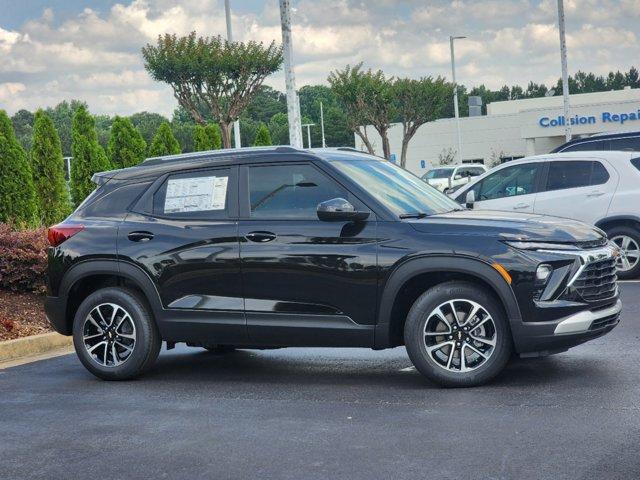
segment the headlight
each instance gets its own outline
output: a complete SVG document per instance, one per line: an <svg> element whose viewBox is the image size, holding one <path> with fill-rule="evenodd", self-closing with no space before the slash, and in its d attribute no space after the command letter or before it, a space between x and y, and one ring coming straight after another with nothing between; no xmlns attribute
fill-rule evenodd
<svg viewBox="0 0 640 480"><path fill-rule="evenodd" d="M570 244L554 243L538 242L516 241L505 241L506 244L513 247L517 249L526 250L543 250L566 251L576 251L580 249L575 245Z"/></svg>

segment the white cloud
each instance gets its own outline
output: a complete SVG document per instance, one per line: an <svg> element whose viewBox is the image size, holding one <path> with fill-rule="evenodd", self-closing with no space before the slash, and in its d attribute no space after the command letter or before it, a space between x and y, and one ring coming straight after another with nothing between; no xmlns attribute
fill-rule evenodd
<svg viewBox="0 0 640 480"><path fill-rule="evenodd" d="M450 75L448 35L455 34L469 37L456 43L456 56L460 82L470 86L484 83L496 89L504 84L527 84L530 79L536 82L554 82L559 76L558 36L556 0L436 0L428 3L421 0L301 0L293 2L293 34L298 86L311 83L324 83L331 70L362 61L369 67L401 76ZM223 0L122 0L104 13L87 7L75 15L62 18L53 0L50 6L16 29L0 28L0 107L12 111L19 108L33 109L54 104L64 99L77 98L87 101L94 112L127 114L146 109L169 115L177 105L169 88L150 79L143 66L139 48L166 32L185 34L193 30L205 35L226 35ZM565 0L570 71L582 70L605 74L611 69L628 69L640 55L635 25L640 19L640 0ZM262 8L233 15L234 36L237 40L281 41L280 21L277 0L266 0ZM283 88L283 73L276 73L267 82L277 88Z"/></svg>

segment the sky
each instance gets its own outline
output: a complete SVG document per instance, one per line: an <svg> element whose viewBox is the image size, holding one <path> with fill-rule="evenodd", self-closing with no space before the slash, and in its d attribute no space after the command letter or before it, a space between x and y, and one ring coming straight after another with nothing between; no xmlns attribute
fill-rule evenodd
<svg viewBox="0 0 640 480"><path fill-rule="evenodd" d="M292 0L293 46L297 88L309 84L325 84L330 71L363 61L366 67L382 70L389 75L414 77L450 75L449 35L463 35L468 38L456 42L456 65L458 81L470 87L484 84L491 88L516 84L524 86L530 81L555 84L560 75L560 64L556 0ZM186 34L193 30L202 35L226 35L224 0L0 0L0 108L12 113L22 108L33 110L73 98L86 101L93 113L126 115L145 110L170 116L177 104L169 86L153 81L145 70L139 49L165 32ZM640 0L565 0L569 72L580 70L606 75L610 70L627 70L635 63L640 69L640 46L636 29L640 16ZM231 0L233 31L236 40L281 41L278 0ZM266 84L284 90L284 76L282 70L269 77Z"/></svg>

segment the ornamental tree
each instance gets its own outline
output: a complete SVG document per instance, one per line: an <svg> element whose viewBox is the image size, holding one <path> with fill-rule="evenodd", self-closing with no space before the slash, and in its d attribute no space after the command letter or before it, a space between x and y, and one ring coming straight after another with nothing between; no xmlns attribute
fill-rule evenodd
<svg viewBox="0 0 640 480"><path fill-rule="evenodd" d="M161 123L150 145L148 154L152 157L177 154L181 153L180 144L173 135L170 124L166 122Z"/></svg>
<svg viewBox="0 0 640 480"><path fill-rule="evenodd" d="M72 151L70 189L73 204L78 206L96 187L91 180L92 176L98 172L109 170L111 166L103 148L99 145L93 116L89 113L85 104L80 104L73 115L72 128L72 142L71 147Z"/></svg>
<svg viewBox="0 0 640 480"><path fill-rule="evenodd" d="M145 158L146 144L140 133L134 126L130 119L122 117L116 116L112 123L108 146L108 153L110 161L114 168L124 168L133 166L142 162Z"/></svg>
<svg viewBox="0 0 640 480"><path fill-rule="evenodd" d="M0 222L16 224L18 226L33 226L37 224L38 212L37 202L31 168L25 151L16 138L12 124L10 119L4 110L0 110Z"/></svg>
<svg viewBox="0 0 640 480"><path fill-rule="evenodd" d="M65 179L64 161L62 153L61 142L52 119L42 110L37 110L33 130L32 148L30 152L30 158L35 189L38 203L40 220L45 225L52 225L64 219L71 211L70 199Z"/></svg>
<svg viewBox="0 0 640 480"><path fill-rule="evenodd" d="M194 151L203 151L219 149L221 148L221 136L219 127L215 124L208 124L205 126L199 124L194 127L193 137Z"/></svg>
<svg viewBox="0 0 640 480"><path fill-rule="evenodd" d="M260 123L254 141L253 146L268 146L272 145L272 142L269 130L264 123Z"/></svg>
<svg viewBox="0 0 640 480"><path fill-rule="evenodd" d="M199 124L206 124L206 115L202 113L204 111L219 123L222 134L222 142L225 148L231 148L231 134L233 122L238 119L267 76L280 69L283 59L281 47L272 42L269 46L256 42L228 42L221 37L199 37L193 32L185 37L168 34L158 37L157 45L147 44L142 50L146 69L155 80L164 82L170 85L178 102L192 117Z"/></svg>
<svg viewBox="0 0 640 480"><path fill-rule="evenodd" d="M430 77L424 77L418 80L405 78L396 80L393 84L392 93L396 111L402 123L403 131L400 165L405 168L408 145L418 128L425 123L443 117L446 109L453 94L453 84L447 82L441 76L434 79Z"/></svg>

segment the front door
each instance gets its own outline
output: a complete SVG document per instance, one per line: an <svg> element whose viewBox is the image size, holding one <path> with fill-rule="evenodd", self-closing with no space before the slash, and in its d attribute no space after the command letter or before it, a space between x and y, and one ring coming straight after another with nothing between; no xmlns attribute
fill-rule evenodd
<svg viewBox="0 0 640 480"><path fill-rule="evenodd" d="M131 262L144 269L154 281L164 309L159 322L164 338L201 343L245 343L247 338L241 284L238 232L237 183L237 166L170 174L158 179L120 226L118 238L118 255L121 260Z"/></svg>
<svg viewBox="0 0 640 480"><path fill-rule="evenodd" d="M372 212L366 221L319 221L316 211L318 203L334 198L345 198L361 210L369 209L319 167L312 162L241 166L241 216L239 228L241 262L246 316L250 342L264 345L329 345L372 346L376 313L377 277L377 260L376 221Z"/></svg>

